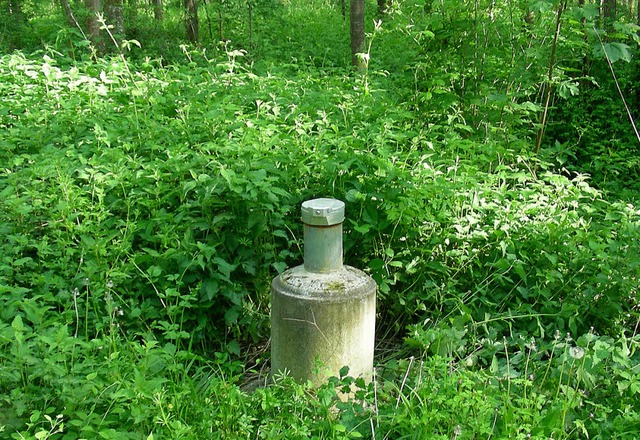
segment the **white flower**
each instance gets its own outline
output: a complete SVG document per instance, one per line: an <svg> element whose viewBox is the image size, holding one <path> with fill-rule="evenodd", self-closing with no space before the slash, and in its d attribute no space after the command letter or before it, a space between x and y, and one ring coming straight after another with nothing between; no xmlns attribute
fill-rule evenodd
<svg viewBox="0 0 640 440"><path fill-rule="evenodd" d="M569 350L569 354L572 358L576 359L580 359L584 356L585 352L585 351L582 347L574 346L576 347L571 347Z"/></svg>

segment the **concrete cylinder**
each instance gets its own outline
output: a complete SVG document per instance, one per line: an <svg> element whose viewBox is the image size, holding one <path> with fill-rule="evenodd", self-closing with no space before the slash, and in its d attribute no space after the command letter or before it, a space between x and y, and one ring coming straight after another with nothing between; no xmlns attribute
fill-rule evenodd
<svg viewBox="0 0 640 440"><path fill-rule="evenodd" d="M350 376L370 379L373 366L375 335L376 289L375 281L360 270L342 264L342 222L344 218L344 203L333 199L316 199L303 204L303 221L305 225L305 264L288 270L275 278L272 283L271 342L271 356L272 374L286 372L299 381L311 380L317 386L331 376L338 376L341 368L348 366Z"/></svg>

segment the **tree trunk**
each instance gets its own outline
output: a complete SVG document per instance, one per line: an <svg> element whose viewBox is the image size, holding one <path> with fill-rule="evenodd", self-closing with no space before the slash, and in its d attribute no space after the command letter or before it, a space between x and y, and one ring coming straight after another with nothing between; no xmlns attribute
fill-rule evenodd
<svg viewBox="0 0 640 440"><path fill-rule="evenodd" d="M162 0L153 0L154 8L154 17L157 25L160 27L162 22L163 22L164 17L163 10L163 5Z"/></svg>
<svg viewBox="0 0 640 440"><path fill-rule="evenodd" d="M601 12L605 28L605 29L610 30L612 29L612 24L616 17L616 8L617 10L616 0L602 0L601 6Z"/></svg>
<svg viewBox="0 0 640 440"><path fill-rule="evenodd" d="M249 32L249 49L252 50L253 48L253 25L252 4L250 0L247 2L248 8Z"/></svg>
<svg viewBox="0 0 640 440"><path fill-rule="evenodd" d="M199 37L199 32L198 9L197 0L184 0L184 2L186 17L185 22L187 39L193 44L197 44Z"/></svg>
<svg viewBox="0 0 640 440"><path fill-rule="evenodd" d="M80 27L74 15L68 0L60 0L60 4L63 10L66 22L70 27L74 27L75 26Z"/></svg>
<svg viewBox="0 0 640 440"><path fill-rule="evenodd" d="M559 3L556 13L556 24L553 43L551 48L550 63L549 62L548 78L543 87L543 91L542 95L544 100L543 114L542 112L540 127L537 135L535 149L536 157L539 157L539 153L545 129L552 91L552 81L555 64L555 60L558 43L560 35L562 20L561 22L562 16L567 7L568 0L564 0Z"/></svg>
<svg viewBox="0 0 640 440"><path fill-rule="evenodd" d="M105 4L104 8L106 23L113 27L109 29L113 38L115 39L118 46L124 33L124 24L123 15L122 0L105 0Z"/></svg>
<svg viewBox="0 0 640 440"><path fill-rule="evenodd" d="M351 43L352 65L360 69L364 69L366 65L365 61L356 55L364 52L365 45L364 24L364 0L351 0L350 7L350 35Z"/></svg>
<svg viewBox="0 0 640 440"><path fill-rule="evenodd" d="M101 35L100 24L98 21L98 15L101 11L101 0L85 0L85 6L88 11L86 19L86 27L88 36L99 52L104 51L104 43Z"/></svg>

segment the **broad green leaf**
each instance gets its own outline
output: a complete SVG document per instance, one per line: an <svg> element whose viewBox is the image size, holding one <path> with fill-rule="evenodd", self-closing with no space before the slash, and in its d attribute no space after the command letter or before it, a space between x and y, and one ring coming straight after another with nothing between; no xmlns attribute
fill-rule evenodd
<svg viewBox="0 0 640 440"><path fill-rule="evenodd" d="M234 340L229 342L226 345L227 350L232 354L236 355L240 355L240 347L238 342Z"/></svg>
<svg viewBox="0 0 640 440"><path fill-rule="evenodd" d="M212 261L217 265L218 269L227 281L228 280L232 272L237 268L238 264L231 264L226 261L220 257L214 257Z"/></svg>
<svg viewBox="0 0 640 440"><path fill-rule="evenodd" d="M522 264L518 262L514 264L514 269L516 273L524 283L527 281L527 275Z"/></svg>
<svg viewBox="0 0 640 440"><path fill-rule="evenodd" d="M227 310L224 315L226 324L230 326L236 324L237 321L239 316L239 309L235 307Z"/></svg>
<svg viewBox="0 0 640 440"><path fill-rule="evenodd" d="M609 42L594 46L594 56L599 57L607 57L612 64L620 60L623 60L627 62L631 62L631 52L629 46L623 43L615 42Z"/></svg>
<svg viewBox="0 0 640 440"><path fill-rule="evenodd" d="M21 315L17 315L13 320L11 325L14 331L18 332L22 332L26 329L23 323Z"/></svg>
<svg viewBox="0 0 640 440"><path fill-rule="evenodd" d="M277 273L281 273L285 271L287 267L287 264L284 262L276 262L271 265L276 269Z"/></svg>
<svg viewBox="0 0 640 440"><path fill-rule="evenodd" d="M337 432L346 432L347 429L346 426L345 426L341 424L337 424L333 426L333 429Z"/></svg>
<svg viewBox="0 0 640 440"><path fill-rule="evenodd" d="M367 224L362 224L364 225L355 225L353 229L362 234L366 234L370 231L371 227L371 226Z"/></svg>

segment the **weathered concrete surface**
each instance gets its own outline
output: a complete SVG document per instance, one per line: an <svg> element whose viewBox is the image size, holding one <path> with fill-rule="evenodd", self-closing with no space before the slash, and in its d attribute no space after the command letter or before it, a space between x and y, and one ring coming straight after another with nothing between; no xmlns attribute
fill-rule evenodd
<svg viewBox="0 0 640 440"><path fill-rule="evenodd" d="M316 386L331 376L338 376L342 366L349 366L349 375L355 377L361 376L368 380L372 373L375 337L376 283L360 270L347 266L339 270L327 273L308 272L302 265L284 272L272 281L272 314L271 318L272 332L271 351L272 375L285 370L297 380L311 380Z"/></svg>

